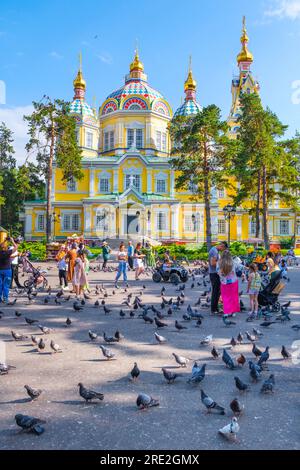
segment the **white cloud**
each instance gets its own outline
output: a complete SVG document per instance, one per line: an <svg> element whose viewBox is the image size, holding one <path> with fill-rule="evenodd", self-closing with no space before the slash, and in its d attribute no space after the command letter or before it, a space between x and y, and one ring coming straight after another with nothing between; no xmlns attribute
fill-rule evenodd
<svg viewBox="0 0 300 470"><path fill-rule="evenodd" d="M52 51L50 54L50 58L51 57L55 59L59 60L63 59L63 56L57 52L56 51Z"/></svg>
<svg viewBox="0 0 300 470"><path fill-rule="evenodd" d="M26 153L25 146L28 141L27 128L27 124L24 122L23 117L24 115L28 115L32 113L33 109L32 105L26 105L28 106L21 107L7 108L0 106L0 122L4 122L8 128L12 130L14 134L13 135L14 141L15 157L19 164L24 163L26 157Z"/></svg>
<svg viewBox="0 0 300 470"><path fill-rule="evenodd" d="M300 0L277 0L272 2L268 10L265 11L265 16L278 18L281 19L288 19L293 20L300 19Z"/></svg>
<svg viewBox="0 0 300 470"><path fill-rule="evenodd" d="M107 64L112 64L113 60L111 55L108 53L104 53L102 54L98 54L95 56L103 62Z"/></svg>

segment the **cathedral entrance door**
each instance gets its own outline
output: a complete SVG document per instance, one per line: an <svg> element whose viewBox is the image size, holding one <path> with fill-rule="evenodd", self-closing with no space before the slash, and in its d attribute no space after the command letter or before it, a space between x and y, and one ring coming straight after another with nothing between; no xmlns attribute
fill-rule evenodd
<svg viewBox="0 0 300 470"><path fill-rule="evenodd" d="M137 216L135 215L126 215L125 217L125 221L126 233L129 234L135 235L139 233L140 232L139 221Z"/></svg>

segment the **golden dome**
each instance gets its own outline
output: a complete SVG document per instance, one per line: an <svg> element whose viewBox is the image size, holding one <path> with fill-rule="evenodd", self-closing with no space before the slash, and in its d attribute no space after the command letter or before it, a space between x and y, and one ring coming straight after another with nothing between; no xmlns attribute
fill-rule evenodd
<svg viewBox="0 0 300 470"><path fill-rule="evenodd" d="M137 70L138 70L142 72L144 71L144 67L143 63L139 60L138 50L136 48L135 55L133 62L130 65L130 72Z"/></svg>
<svg viewBox="0 0 300 470"><path fill-rule="evenodd" d="M238 63L243 62L253 62L254 57L252 53L248 50L247 45L249 41L249 38L247 34L246 25L246 20L244 15L243 20L243 30L241 38L242 48L241 52L238 54L237 59Z"/></svg>
<svg viewBox="0 0 300 470"><path fill-rule="evenodd" d="M86 89L86 82L83 77L82 71L80 70L79 70L75 79L73 82L75 90L76 88L80 88L84 90Z"/></svg>
<svg viewBox="0 0 300 470"><path fill-rule="evenodd" d="M197 83L195 79L193 77L192 72L193 71L189 70L188 76L185 82L184 87L185 91L188 90L196 90Z"/></svg>

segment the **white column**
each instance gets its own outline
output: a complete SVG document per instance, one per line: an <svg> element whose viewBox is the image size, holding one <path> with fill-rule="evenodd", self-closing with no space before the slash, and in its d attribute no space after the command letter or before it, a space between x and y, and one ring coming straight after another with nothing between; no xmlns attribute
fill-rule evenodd
<svg viewBox="0 0 300 470"><path fill-rule="evenodd" d="M171 231L172 238L179 239L179 205L173 205L171 209L171 218L172 222Z"/></svg>
<svg viewBox="0 0 300 470"><path fill-rule="evenodd" d="M95 170L94 168L90 168L90 172L89 187L89 197L93 197L95 194Z"/></svg>
<svg viewBox="0 0 300 470"><path fill-rule="evenodd" d="M152 193L152 169L148 169L147 172L147 193Z"/></svg>
<svg viewBox="0 0 300 470"><path fill-rule="evenodd" d="M25 215L25 239L31 239L32 233L32 212L27 212Z"/></svg>
<svg viewBox="0 0 300 470"><path fill-rule="evenodd" d="M174 170L171 170L170 175L170 197L175 197L175 174Z"/></svg>
<svg viewBox="0 0 300 470"><path fill-rule="evenodd" d="M118 169L114 169L113 172L113 192L119 192L118 183L119 174L119 170Z"/></svg>
<svg viewBox="0 0 300 470"><path fill-rule="evenodd" d="M111 206L110 209L110 213L109 230L109 236L115 239L117 231L116 230L116 208L113 206Z"/></svg>
<svg viewBox="0 0 300 470"><path fill-rule="evenodd" d="M84 206L84 235L86 236L90 236L91 234L92 217L91 216L91 207L89 206Z"/></svg>
<svg viewBox="0 0 300 470"><path fill-rule="evenodd" d="M242 238L242 217L241 215L237 215L237 240L241 240Z"/></svg>
<svg viewBox="0 0 300 470"><path fill-rule="evenodd" d="M218 239L218 209L217 207L211 210L211 224L212 240L215 241Z"/></svg>
<svg viewBox="0 0 300 470"><path fill-rule="evenodd" d="M53 167L52 176L51 193L51 202L54 202L55 200L55 170L56 172L55 167Z"/></svg>

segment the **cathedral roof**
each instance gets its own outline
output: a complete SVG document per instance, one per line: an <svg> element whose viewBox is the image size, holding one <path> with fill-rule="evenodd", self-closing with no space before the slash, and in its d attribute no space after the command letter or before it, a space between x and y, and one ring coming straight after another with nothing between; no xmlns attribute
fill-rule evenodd
<svg viewBox="0 0 300 470"><path fill-rule="evenodd" d="M174 117L183 116L191 116L196 114L200 112L202 108L196 100L196 91L197 83L193 76L191 65L191 57L190 59L190 63L189 67L188 76L186 80L184 85L185 97L184 103L178 108L174 114Z"/></svg>

